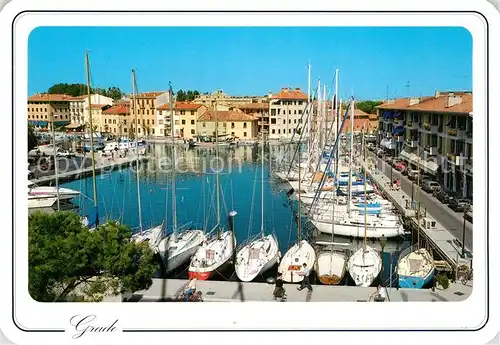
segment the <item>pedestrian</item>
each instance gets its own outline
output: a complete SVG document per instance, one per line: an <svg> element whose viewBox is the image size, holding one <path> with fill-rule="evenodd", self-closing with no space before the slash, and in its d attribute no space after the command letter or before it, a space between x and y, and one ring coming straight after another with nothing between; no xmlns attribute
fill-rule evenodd
<svg viewBox="0 0 500 345"><path fill-rule="evenodd" d="M275 300L278 298L284 299L286 297L286 293L284 288L283 287L283 283L282 274L280 273L278 273L275 284L275 288L273 294Z"/></svg>
<svg viewBox="0 0 500 345"><path fill-rule="evenodd" d="M385 291L379 284L376 288L376 290L372 296L370 297L373 297L375 302L384 302L386 297L385 292Z"/></svg>
<svg viewBox="0 0 500 345"><path fill-rule="evenodd" d="M310 278L310 268L308 268L306 263L303 263L303 267L299 275L303 276L303 279L299 288L298 286L297 288L300 292L304 287L308 287L308 291L312 292L312 287L310 283L309 276Z"/></svg>
<svg viewBox="0 0 500 345"><path fill-rule="evenodd" d="M190 298L191 295L195 293L196 289L196 278L194 277L191 279L190 279L189 283L185 291L186 298L186 302L189 302Z"/></svg>

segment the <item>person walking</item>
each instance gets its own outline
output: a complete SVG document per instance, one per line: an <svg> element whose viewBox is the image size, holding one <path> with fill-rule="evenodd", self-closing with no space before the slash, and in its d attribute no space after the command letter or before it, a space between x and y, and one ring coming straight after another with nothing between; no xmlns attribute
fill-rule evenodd
<svg viewBox="0 0 500 345"><path fill-rule="evenodd" d="M306 263L303 263L303 267L301 273L300 271L299 275L303 276L303 279L300 286L296 288L300 291L306 287L308 288L308 291L312 292L312 285L311 287L309 276L310 278L310 268L308 268Z"/></svg>
<svg viewBox="0 0 500 345"><path fill-rule="evenodd" d="M189 283L185 291L185 294L186 302L189 302L190 300L190 296L196 292L196 278L192 278L189 282Z"/></svg>
<svg viewBox="0 0 500 345"><path fill-rule="evenodd" d="M283 286L283 282L282 275L281 273L278 273L275 283L275 289L273 293L274 298L275 300L278 298L285 299L286 297L286 292Z"/></svg>

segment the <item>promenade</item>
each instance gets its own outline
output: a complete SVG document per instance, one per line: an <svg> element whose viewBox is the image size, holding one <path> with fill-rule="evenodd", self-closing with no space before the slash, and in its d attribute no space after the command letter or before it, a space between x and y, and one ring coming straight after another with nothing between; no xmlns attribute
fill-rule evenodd
<svg viewBox="0 0 500 345"><path fill-rule="evenodd" d="M197 281L197 290L201 291L205 302L274 302L273 293L275 285L265 283L216 281ZM374 300L370 296L376 292L376 287L337 286L313 285L313 292L305 290L297 291L298 284L284 284L288 302L369 302ZM451 283L447 290L436 288L434 292L430 289L406 289L386 288L387 296L386 302L435 302L462 301L468 298L472 291L472 281L465 285L458 283ZM181 294L188 281L173 279L153 279L153 284L148 290L138 291L128 297L131 302L156 302L171 299ZM103 302L121 302L121 296L106 297Z"/></svg>

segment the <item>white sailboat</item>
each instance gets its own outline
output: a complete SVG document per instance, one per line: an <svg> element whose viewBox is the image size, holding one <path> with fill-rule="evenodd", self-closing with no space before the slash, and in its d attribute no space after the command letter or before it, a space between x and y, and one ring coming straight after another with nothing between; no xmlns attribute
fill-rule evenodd
<svg viewBox="0 0 500 345"><path fill-rule="evenodd" d="M176 165L176 156L175 152L176 148L174 131L173 130L174 126L173 122L174 116L170 116L171 121L172 155L172 202L173 226L173 233L169 236L162 239L159 244L159 250L164 262L166 272L169 273L188 261L196 252L205 239L205 235L203 230L191 229L187 229L179 233L178 229L177 220L176 193ZM171 112L173 112L173 94L171 86L169 92L169 99ZM167 226L167 222L165 219L165 229ZM168 190L166 194L168 198Z"/></svg>
<svg viewBox="0 0 500 345"><path fill-rule="evenodd" d="M259 236L242 246L237 253L235 264L235 272L240 280L246 282L251 281L260 274L264 273L275 265L279 260L280 254L278 242L274 233L272 234L265 235L264 216L264 136L262 132L261 145L261 226L261 230Z"/></svg>
<svg viewBox="0 0 500 345"><path fill-rule="evenodd" d="M140 191L140 170L139 161L138 138L138 123L136 107L136 79L135 70L132 70L133 102L133 110L135 118L136 161L137 194L138 200L139 231L131 236L131 240L138 242L143 242L148 241L151 249L158 252L158 245L162 238L163 234L163 223L161 224L145 230L143 229L142 218L141 196Z"/></svg>
<svg viewBox="0 0 500 345"><path fill-rule="evenodd" d="M348 262L348 270L356 285L363 287L369 287L380 273L382 266L382 261L380 255L377 251L366 244L367 232L367 228L366 224L367 218L367 213L365 209L365 228L363 245L351 256ZM353 132L353 121L351 121L351 148L352 148ZM354 113L354 99L352 102L352 110ZM352 149L351 150L350 155L352 160ZM365 172L365 185L366 183L366 170ZM366 193L365 195L365 206L366 204Z"/></svg>
<svg viewBox="0 0 500 345"><path fill-rule="evenodd" d="M317 242L318 247L315 268L317 276L322 284L329 285L338 285L344 276L346 271L346 265L348 258L346 250L338 246L335 242L335 224L333 220L331 223L331 243L324 246ZM335 219L336 195L336 189L331 194L332 215L332 219ZM335 117L334 121L337 123L336 134L338 136L338 108L336 104L332 110L335 109ZM338 68L336 71L336 90L334 99L337 100L338 86ZM337 177L338 165L337 161L335 172L335 177ZM338 149L335 156L338 157Z"/></svg>
<svg viewBox="0 0 500 345"><path fill-rule="evenodd" d="M300 273L305 262L308 268L313 268L316 260L316 255L313 247L305 240L301 240L301 206L300 195L299 193L298 210L298 234L297 241L285 254L281 260L278 270L278 272L282 274L282 277L285 282L293 283L302 282L303 277ZM299 177L299 191L300 189L300 175Z"/></svg>
<svg viewBox="0 0 500 345"><path fill-rule="evenodd" d="M215 107L216 120L215 129L216 144L215 147L217 167L216 170L216 186L217 192L216 196L217 204L217 223L215 227L217 234L212 238L208 239L206 238L191 259L189 270L189 277L201 280L207 280L216 273L220 273L227 268L234 256L236 245L236 238L233 231L233 222L236 212L232 211L229 215L229 230L225 231L221 231L220 216L220 190L219 167L218 122L218 114L217 107Z"/></svg>

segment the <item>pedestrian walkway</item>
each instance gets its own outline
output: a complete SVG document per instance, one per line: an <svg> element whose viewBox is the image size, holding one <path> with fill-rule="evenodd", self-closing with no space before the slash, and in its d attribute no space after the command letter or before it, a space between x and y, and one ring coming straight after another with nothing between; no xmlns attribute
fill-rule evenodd
<svg viewBox="0 0 500 345"><path fill-rule="evenodd" d="M274 301L273 295L274 285L265 283L217 281L197 281L197 291L201 291L204 301L221 302L237 302ZM305 289L299 292L296 288L299 284L284 284L287 296L287 301L292 302L369 302L373 301L373 295L376 291L376 287L337 286L313 285L312 293ZM468 298L472 291L472 282L465 285L458 283L451 283L447 290L436 289L433 293L432 289L406 289L386 288L387 296L386 302L429 302L462 301ZM185 280L169 279L153 279L153 285L147 290L139 291L130 296L130 301L141 302L152 302L174 298L179 295L189 282ZM121 296L104 298L104 302L121 302Z"/></svg>

